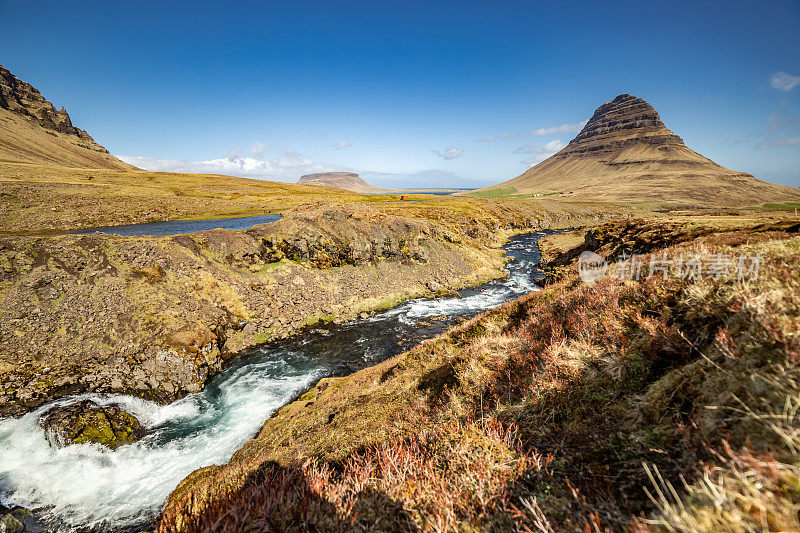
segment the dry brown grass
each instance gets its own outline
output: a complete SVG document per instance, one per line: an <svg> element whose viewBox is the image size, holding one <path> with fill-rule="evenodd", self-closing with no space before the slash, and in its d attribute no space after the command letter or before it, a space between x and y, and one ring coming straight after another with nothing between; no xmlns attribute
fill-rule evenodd
<svg viewBox="0 0 800 533"><path fill-rule="evenodd" d="M173 494L158 530L205 531L224 527L284 530L299 526L321 530L434 531L597 531L660 527L689 531L697 524L710 524L705 531L736 529L749 511L754 531L759 523L774 531L791 529L797 491L795 406L799 404L797 392L784 384L797 382L800 298L800 239L777 231L744 239L713 232L669 251L673 253L698 251L762 253L764 269L759 280L742 284L731 280L691 282L651 279L640 283L608 280L587 286L572 278L494 310L409 353L350 377L334 380L281 411L229 465L198 471ZM273 504L287 492L252 475L264 467L297 472L288 486L309 496ZM300 452L292 439L275 441L289 420L303 443L326 438L325 450ZM323 420L307 424L335 409L336 431ZM405 427L382 425L381 420L407 420ZM393 431L374 433L371 422ZM653 492L651 476L667 500ZM752 487L764 487L764 496L756 495Z"/></svg>
<svg viewBox="0 0 800 533"><path fill-rule="evenodd" d="M420 529L430 531L459 531L465 523L480 524L498 521L510 524L509 513L522 514L511 503L510 484L526 470L547 468L548 458L523 453L513 430L491 418L480 421L454 422L403 439L380 443L362 450L335 464L307 460L297 467L287 468L274 463L266 463L253 473L236 497L219 501L213 508L199 515L188 513L165 514L159 526L160 530L221 531L315 529L334 531L404 531Z"/></svg>

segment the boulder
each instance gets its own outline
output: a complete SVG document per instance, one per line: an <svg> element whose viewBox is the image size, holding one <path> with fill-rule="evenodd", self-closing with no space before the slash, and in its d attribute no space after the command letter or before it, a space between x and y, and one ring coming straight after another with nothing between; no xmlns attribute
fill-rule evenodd
<svg viewBox="0 0 800 533"><path fill-rule="evenodd" d="M41 422L43 428L54 435L58 443L65 445L87 443L96 443L115 449L119 446L137 441L145 435L145 430L137 419L132 415L114 406L100 406L94 402L87 400L55 409L47 413Z"/></svg>
<svg viewBox="0 0 800 533"><path fill-rule="evenodd" d="M25 527L11 512L0 518L0 533L22 533L25 531Z"/></svg>

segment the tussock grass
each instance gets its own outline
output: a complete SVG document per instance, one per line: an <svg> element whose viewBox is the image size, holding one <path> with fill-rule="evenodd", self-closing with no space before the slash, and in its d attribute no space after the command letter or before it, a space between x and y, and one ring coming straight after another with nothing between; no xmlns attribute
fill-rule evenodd
<svg viewBox="0 0 800 533"><path fill-rule="evenodd" d="M696 480L692 484L682 478L678 489L664 478L656 467L643 464L652 484L646 493L658 510L652 518L641 520L637 525L642 529L690 532L747 531L800 531L800 421L797 414L800 409L800 373L795 362L777 364L751 376L752 381L765 385L770 394L754 407L735 396L731 396L740 407L727 407L727 410L741 417L747 423L757 423L765 432L757 442L748 442L737 449L724 439L719 448L708 447L717 460L702 465ZM763 445L765 441L773 441L768 448ZM720 409L713 405L708 409Z"/></svg>
<svg viewBox="0 0 800 533"><path fill-rule="evenodd" d="M322 530L329 531L579 531L659 530L676 531L797 531L800 479L798 472L800 389L800 249L796 235L776 230L768 234L732 235L710 231L666 250L670 253L762 253L762 270L759 279L743 283L731 279L692 281L656 277L638 282L609 279L586 285L571 276L541 292L531 294L460 325L439 338L372 369L329 382L278 413L229 465L197 472L172 496L159 525L158 531ZM334 427L321 416L336 410ZM289 426L297 437L278 438Z"/></svg>
<svg viewBox="0 0 800 533"><path fill-rule="evenodd" d="M371 446L336 464L316 462L309 459L296 468L286 468L270 461L253 474L236 498L221 501L201 515L181 514L166 514L160 525L161 530L185 529L214 531L277 530L320 528L327 530L414 530L419 526L430 531L457 531L465 519L479 524L499 513L505 516L511 508L508 484L528 468L545 468L548 459L522 453L513 428L505 426L492 417L481 421L453 422L399 441L390 441Z"/></svg>

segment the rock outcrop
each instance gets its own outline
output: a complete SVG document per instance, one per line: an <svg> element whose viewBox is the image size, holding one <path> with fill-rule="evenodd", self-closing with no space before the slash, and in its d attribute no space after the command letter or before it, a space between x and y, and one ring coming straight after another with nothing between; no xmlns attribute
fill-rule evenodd
<svg viewBox="0 0 800 533"><path fill-rule="evenodd" d="M18 510L7 513L0 518L0 533L24 533L26 529L20 518L21 514L26 512L24 509L20 508Z"/></svg>
<svg viewBox="0 0 800 533"><path fill-rule="evenodd" d="M122 169L130 169L135 168L113 157L85 131L74 126L70 117L64 107L58 109L30 84L19 79L0 64L0 149L0 158L15 161L58 164L74 167Z"/></svg>
<svg viewBox="0 0 800 533"><path fill-rule="evenodd" d="M362 179L357 173L351 172L329 172L325 173L310 174L301 176L297 183L307 185L316 185L337 188L365 194L385 192L386 190L371 185Z"/></svg>
<svg viewBox="0 0 800 533"><path fill-rule="evenodd" d="M199 390L233 357L256 344L283 338L309 325L346 320L408 298L430 294L433 281L438 290L457 289L504 275L497 247L505 234L552 225L575 226L588 212L567 206L545 214L531 204L475 204L468 216L457 210L420 211L427 216L413 217L408 209L391 215L370 207L357 205L305 206L286 213L281 220L243 232L218 230L164 237L116 237L108 235L0 236L0 402L0 416L18 415L56 398L80 392L125 393L165 403Z"/></svg>
<svg viewBox="0 0 800 533"><path fill-rule="evenodd" d="M7 69L0 65L0 108L8 110L36 121L42 127L63 133L77 136L86 141L91 148L97 151L108 153L106 149L96 143L85 131L74 127L69 116L64 107L58 111L53 104L43 97L37 89L28 83L20 80Z"/></svg>
<svg viewBox="0 0 800 533"><path fill-rule="evenodd" d="M599 107L578 135L566 147L553 157L557 159L564 159L578 154L597 153L611 154L617 150L637 144L653 145L667 151L673 148L685 147L682 139L667 128L654 108L644 100L624 93ZM710 164L720 167L708 159L690 161L694 164Z"/></svg>
<svg viewBox="0 0 800 533"><path fill-rule="evenodd" d="M578 135L562 150L515 178L484 190L503 189L517 193L617 201L648 202L681 206L705 206L726 207L758 204L768 201L800 200L800 189L760 181L749 174L730 170L695 152L686 146L681 138L666 127L655 109L643 99L625 93L599 107Z"/></svg>
<svg viewBox="0 0 800 533"><path fill-rule="evenodd" d="M261 226L249 233L260 236L263 247L261 255L267 262L275 262L285 258L311 264L318 269L349 265L357 266L382 260L428 262L427 241L433 232L440 236L440 232L435 228L405 221L369 217L362 213L353 213L336 206L297 213L295 217L280 225Z"/></svg>
<svg viewBox="0 0 800 533"><path fill-rule="evenodd" d="M145 430L137 419L132 415L115 406L101 406L89 400L85 400L74 404L56 408L48 412L41 421L43 428L55 436L57 443L63 445L90 443L96 443L115 449L120 446L134 442L142 438L145 434Z"/></svg>

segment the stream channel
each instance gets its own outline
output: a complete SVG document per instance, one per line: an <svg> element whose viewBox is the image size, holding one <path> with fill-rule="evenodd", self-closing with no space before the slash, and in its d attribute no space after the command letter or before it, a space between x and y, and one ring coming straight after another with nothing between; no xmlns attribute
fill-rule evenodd
<svg viewBox="0 0 800 533"><path fill-rule="evenodd" d="M372 317L322 329L310 329L290 339L264 345L238 357L226 370L214 377L204 390L164 406L130 396L91 394L69 396L43 406L18 418L0 419L0 504L9 507L20 506L33 510L33 516L25 520L29 531L138 531L151 525L174 487L193 470L209 465L224 463L257 432L266 418L324 377L346 375L406 351L423 340L438 335L456 323L539 288L535 282L544 276L538 271L540 255L536 240L552 232L536 232L512 237L503 248L511 260L507 265L510 277L460 291L458 297L421 298L407 301ZM142 440L113 450L97 444L77 444L59 448L40 426L39 419L55 406L71 404L88 398L101 405L117 405L137 417L149 432Z"/></svg>

